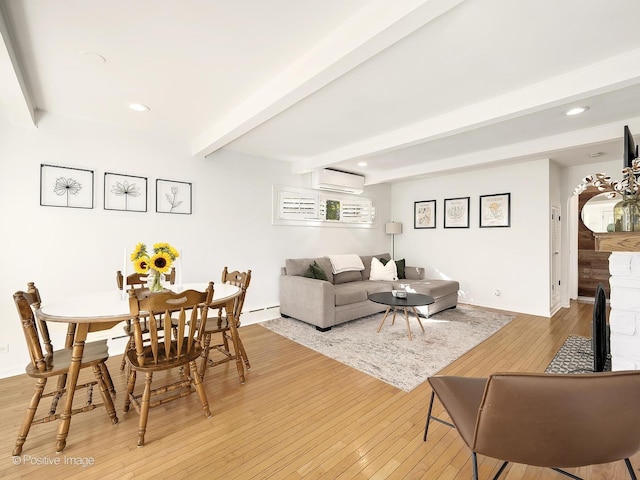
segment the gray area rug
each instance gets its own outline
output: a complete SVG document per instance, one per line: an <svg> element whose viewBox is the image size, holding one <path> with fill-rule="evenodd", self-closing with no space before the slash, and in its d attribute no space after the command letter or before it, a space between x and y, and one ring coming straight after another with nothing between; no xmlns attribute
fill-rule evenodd
<svg viewBox="0 0 640 480"><path fill-rule="evenodd" d="M588 373L593 371L594 366L594 362L592 350L591 338L570 335L565 341L548 366L544 373L556 373L560 374L577 373ZM610 358L605 364L605 371L611 371Z"/></svg>
<svg viewBox="0 0 640 480"><path fill-rule="evenodd" d="M260 323L263 327L405 391L409 392L427 379L499 330L513 319L514 315L489 311L460 304L456 309L445 310L428 319L420 318L425 329L424 334L413 314L410 321L413 339L409 342L405 319L400 315L396 316L395 324L391 325L391 314L387 319L380 333L375 333L384 314L376 314L335 326L330 331L320 332L310 325L292 318L279 318Z"/></svg>

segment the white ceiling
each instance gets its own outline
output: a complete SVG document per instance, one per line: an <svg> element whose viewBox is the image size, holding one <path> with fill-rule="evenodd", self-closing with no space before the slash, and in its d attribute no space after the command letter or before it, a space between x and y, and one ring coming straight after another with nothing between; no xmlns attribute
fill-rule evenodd
<svg viewBox="0 0 640 480"><path fill-rule="evenodd" d="M30 129L47 113L83 118L175 138L197 155L215 161L220 148L291 162L294 173L306 173L316 168L331 167L364 174L369 185L535 158L550 158L563 166L621 159L623 125L640 135L640 1L634 0L253 0L0 0L0 114ZM573 105L587 105L591 108L581 116L567 117L562 113ZM146 104L152 109L142 114L126 108L131 101ZM603 155L594 159L589 154L602 151Z"/></svg>

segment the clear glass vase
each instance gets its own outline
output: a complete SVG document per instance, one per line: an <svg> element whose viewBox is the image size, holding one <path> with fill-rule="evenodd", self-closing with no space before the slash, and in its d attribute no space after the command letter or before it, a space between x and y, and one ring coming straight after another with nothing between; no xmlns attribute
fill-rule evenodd
<svg viewBox="0 0 640 480"><path fill-rule="evenodd" d="M164 290L164 274L161 273L154 269L149 269L147 276L147 287L150 292L158 292Z"/></svg>
<svg viewBox="0 0 640 480"><path fill-rule="evenodd" d="M623 200L617 203L614 208L614 217L615 231L624 232L640 231L640 212L639 199L637 195L623 195Z"/></svg>

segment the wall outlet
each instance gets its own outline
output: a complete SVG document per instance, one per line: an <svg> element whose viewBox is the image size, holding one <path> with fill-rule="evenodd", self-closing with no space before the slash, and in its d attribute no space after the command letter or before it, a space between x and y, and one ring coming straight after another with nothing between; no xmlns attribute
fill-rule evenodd
<svg viewBox="0 0 640 480"><path fill-rule="evenodd" d="M4 354L9 353L9 344L0 344L0 354Z"/></svg>

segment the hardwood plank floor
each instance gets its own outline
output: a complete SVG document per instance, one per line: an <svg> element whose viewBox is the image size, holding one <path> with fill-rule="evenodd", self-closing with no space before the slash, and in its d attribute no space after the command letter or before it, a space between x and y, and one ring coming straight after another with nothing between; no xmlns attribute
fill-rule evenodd
<svg viewBox="0 0 640 480"><path fill-rule="evenodd" d="M134 412L122 413L126 377L119 369L120 355L113 356L108 362L117 390L116 402L120 423L112 426L103 408L73 417L66 450L58 456L54 450L57 423L34 426L24 446L21 465L14 465L11 455L17 432L35 383L25 375L0 380L0 388L3 393L0 449L4 454L0 469L1 478L87 479L92 478L125 480L134 478L215 479L468 479L472 477L469 451L454 430L437 423L432 424L428 442L421 441L430 391L427 382L407 393L299 345L255 324L240 329L252 366L244 385L239 385L234 364L209 368L205 382L213 417L204 419L196 394L151 410L144 448L136 448L138 415ZM447 367L440 373L483 377L494 371L543 371L569 334L590 336L592 304L573 302L570 309L563 309L551 319L520 314L510 324ZM628 478L623 461L612 464L573 469L573 473L590 479L613 480ZM510 480L567 478L550 470L522 465L510 465L502 478ZM501 462L479 456L480 478L492 478ZM631 459L637 470L640 465L640 453ZM442 414L442 408L436 403L435 412ZM88 467L72 463L93 462Z"/></svg>

